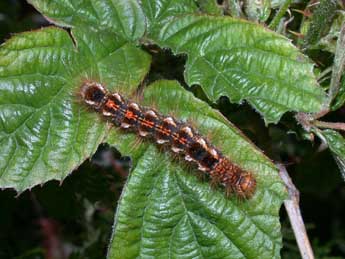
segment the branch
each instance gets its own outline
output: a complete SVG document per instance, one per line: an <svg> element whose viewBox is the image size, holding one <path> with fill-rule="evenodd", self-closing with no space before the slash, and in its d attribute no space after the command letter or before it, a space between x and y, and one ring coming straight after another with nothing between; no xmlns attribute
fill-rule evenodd
<svg viewBox="0 0 345 259"><path fill-rule="evenodd" d="M310 132L311 129L316 127L321 128L325 128L338 130L345 131L345 123L337 122L328 122L317 120L316 119L317 117L322 116L326 113L328 112L328 110L324 110L324 112L317 114L298 113L295 117L297 121L301 124L306 131Z"/></svg>
<svg viewBox="0 0 345 259"><path fill-rule="evenodd" d="M309 240L307 234L301 213L299 205L299 192L294 185L286 169L283 165L279 164L278 163L278 167L280 171L280 176L286 186L288 190L289 198L283 202L288 215L299 249L302 259L315 259Z"/></svg>
<svg viewBox="0 0 345 259"><path fill-rule="evenodd" d="M335 122L327 122L316 120L315 120L311 123L317 127L322 128L326 128L340 130L345 131L345 123Z"/></svg>

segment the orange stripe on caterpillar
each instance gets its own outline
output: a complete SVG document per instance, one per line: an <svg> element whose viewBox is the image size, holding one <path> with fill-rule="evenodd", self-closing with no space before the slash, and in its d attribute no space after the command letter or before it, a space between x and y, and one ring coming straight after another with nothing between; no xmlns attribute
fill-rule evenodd
<svg viewBox="0 0 345 259"><path fill-rule="evenodd" d="M164 144L169 145L173 152L183 154L186 160L197 164L200 171L208 173L214 183L220 184L225 187L227 194L234 193L239 197L244 198L249 198L254 194L256 187L256 181L253 174L241 168L222 155L220 151L210 144L205 138L200 135L190 126L184 123L180 122L169 116L164 116L155 112L151 109L139 106L137 103L129 101L124 98L118 93L110 93L100 84L96 82L87 82L82 85L81 94L83 101L89 106L100 113L105 117L116 125L125 129L129 128L137 132L140 136L151 138L158 144Z"/></svg>

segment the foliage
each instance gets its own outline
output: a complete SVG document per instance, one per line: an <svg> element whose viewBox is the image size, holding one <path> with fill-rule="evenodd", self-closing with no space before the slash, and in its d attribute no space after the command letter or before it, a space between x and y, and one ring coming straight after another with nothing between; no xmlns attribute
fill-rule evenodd
<svg viewBox="0 0 345 259"><path fill-rule="evenodd" d="M238 1L230 1L126 0L115 1L32 0L28 1L53 25L38 30L16 34L0 47L0 188L12 188L21 194L22 204L35 204L29 217L39 217L38 224L45 239L49 241L51 236L60 238L60 232L55 227L56 221L65 222L66 226L78 218L78 235L64 236L62 243L75 244L68 250L62 244L52 248L52 241L44 247L18 243L22 258L45 255L52 250L61 252L60 257L81 258L100 258L107 253L109 258L280 258L282 243L278 210L287 194L275 166L267 156L279 160L310 156L317 153L309 141L316 134L330 149L343 173L345 163L344 140L340 133L332 129L322 130L316 114L326 113L331 120L343 103L344 84L338 83L340 87L334 96L335 104L331 107L325 89L329 88L330 80L326 77L319 84L314 67L315 55L307 51L336 49L335 44L324 40L335 36L340 17L333 15L334 9L342 9L335 1L326 9L316 8L311 22L306 18L301 21L308 35L302 44L306 50L303 54L288 38L300 44L293 34L281 34L269 30L260 22L269 25L283 1L247 1L241 10ZM171 114L183 121L189 121L237 164L254 173L258 183L257 191L252 199L240 201L235 197L225 198L222 189L212 189L209 184L196 176L197 171L169 153L146 141L139 143L136 136L117 130L83 106L78 91L84 80L95 80L128 97L141 93L140 102L147 106L153 106L163 114ZM104 157L104 150L96 151L103 141L111 145L107 154L123 162L123 155L130 156L132 168L124 185L122 176L114 176L114 170ZM17 211L9 191L5 191L2 199L9 214ZM318 250L321 258L332 252L331 248L339 243L331 241ZM261 148L266 150L266 156L228 120L233 122ZM3 256L17 256L6 242ZM111 218L118 198L118 202L109 245ZM330 27L321 31L319 23L325 16ZM298 113L297 120L303 127L297 125L291 113ZM54 179L63 182L61 187L50 181ZM12 221L4 214L3 223ZM283 250L284 256L295 252ZM100 162L95 158L94 153L101 156ZM65 178L79 167L71 177ZM342 72L340 66L333 69ZM6 22L12 26L11 18ZM42 188L34 187L46 183ZM55 204L65 204L57 208Z"/></svg>

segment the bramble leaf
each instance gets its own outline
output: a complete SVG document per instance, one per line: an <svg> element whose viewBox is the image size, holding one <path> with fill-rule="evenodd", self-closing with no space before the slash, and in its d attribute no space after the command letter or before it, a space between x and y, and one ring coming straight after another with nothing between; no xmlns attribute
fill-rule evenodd
<svg viewBox="0 0 345 259"><path fill-rule="evenodd" d="M107 29L129 40L137 40L145 33L145 18L141 9L136 0L118 0L114 1L108 0L77 1L73 0L48 1L44 0L27 0L32 4L44 15L55 24L67 27L78 27L85 26L103 30Z"/></svg>
<svg viewBox="0 0 345 259"><path fill-rule="evenodd" d="M255 174L258 184L257 191L252 199L240 202L234 197L226 200L221 190L212 190L209 184L198 180L191 172L196 170L184 167L184 162L175 160L168 152L160 151L148 142L138 145L134 134L123 134L115 130L107 137L108 128L98 114L87 111L78 98L79 86L86 80L95 80L126 96L133 92L149 70L151 57L140 49L139 43L157 42L161 47L169 47L176 53L188 53L185 77L188 84L200 84L210 100L215 101L222 95L228 96L234 103L246 100L262 114L267 122L276 122L285 111L317 112L324 102L325 94L319 87L312 72L312 65L288 40L258 25L239 20L201 15L194 0L181 1L175 0L130 0L60 1L30 0L33 5L56 24L71 28L70 33L55 27L17 35L0 48L0 141L2 148L0 152L0 187L14 187L18 192L52 179L62 179L93 153L101 141L105 140L114 145L124 154L131 155L134 161L134 168L128 180L116 215L114 231L109 251L109 258L157 257L169 255L174 258L280 258L281 238L278 212L285 195L285 190L274 165L222 116L174 82L160 81L145 89L143 104L156 106L164 115L173 111L177 118L187 121L192 118L197 129L205 135L212 133L211 141L236 163Z"/></svg>
<svg viewBox="0 0 345 259"><path fill-rule="evenodd" d="M196 1L201 11L208 14L213 15L222 15L223 13L222 6L220 6L217 2L217 0L198 0Z"/></svg>
<svg viewBox="0 0 345 259"><path fill-rule="evenodd" d="M175 81L158 81L148 87L144 93L144 103L148 105L155 103L156 107L165 115L173 110L176 117L185 120L193 118L193 123L201 133L211 135L211 141L236 163L254 173L259 186L253 198L245 201L239 201L234 197L226 199L222 190L212 189L208 182L203 182L191 173L196 169L184 167L184 162L172 158L169 152L160 151L148 142L144 142L140 145L135 144L135 135L125 135L125 145L121 133L116 131L106 140L118 148L124 154L134 155L134 167L127 182L116 213L113 236L108 253L108 259L143 258L159 258L163 257L180 258L252 258L268 259L280 258L281 239L279 219L279 209L286 193L275 166L258 150L232 125L217 112L185 90Z"/></svg>
<svg viewBox="0 0 345 259"><path fill-rule="evenodd" d="M343 76L340 81L339 84L339 90L332 103L331 108L333 111L338 109L342 107L344 105L345 101L345 76Z"/></svg>
<svg viewBox="0 0 345 259"><path fill-rule="evenodd" d="M345 140L343 136L339 133L336 131L329 129L327 129L322 131L322 133L326 140L329 147L333 154L333 156L337 164L342 175L344 180L345 180Z"/></svg>
<svg viewBox="0 0 345 259"><path fill-rule="evenodd" d="M188 57L185 74L186 81L190 85L197 84L201 85L209 99L215 102L222 96L228 96L232 102L240 103L244 100L248 101L255 109L263 115L266 122L277 122L285 111L316 112L321 109L326 97L324 92L319 86L313 73L313 65L284 37L266 29L259 25L248 22L227 17L214 17L189 15L167 21L165 26L158 31L152 31L149 36L161 46L171 48L176 54L185 53Z"/></svg>
<svg viewBox="0 0 345 259"><path fill-rule="evenodd" d="M110 87L114 87L113 82L123 86L128 92L135 88L148 71L150 63L150 56L108 31L98 31L75 29L74 36L78 47L74 47L72 39L66 31L52 27L37 31L20 34L7 41L0 49L0 141L1 145L0 156L0 188L13 188L20 192L35 185L40 184L52 179L64 179L69 173L94 152L106 133L106 125L100 121L98 116L87 111L78 98L78 92L83 80L95 80L102 81ZM117 64L115 72L113 63Z"/></svg>
<svg viewBox="0 0 345 259"><path fill-rule="evenodd" d="M148 0L142 0L141 3L142 8L147 20L147 30L152 33L154 31L158 31L169 21L177 17L198 12L198 10L194 0L187 0L183 1L177 0L154 0L156 1Z"/></svg>

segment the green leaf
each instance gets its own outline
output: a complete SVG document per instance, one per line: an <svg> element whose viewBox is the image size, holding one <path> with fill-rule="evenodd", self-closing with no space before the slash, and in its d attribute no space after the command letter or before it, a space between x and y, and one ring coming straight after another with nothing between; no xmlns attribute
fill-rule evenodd
<svg viewBox="0 0 345 259"><path fill-rule="evenodd" d="M245 11L247 16L249 20L261 22L265 22L270 16L271 10L271 0L263 0L259 1L255 0L246 0L245 7Z"/></svg>
<svg viewBox="0 0 345 259"><path fill-rule="evenodd" d="M320 40L322 36L326 35L329 30L336 12L337 8L337 0L320 0L320 1L316 8L311 17L311 22L307 33L304 38L305 41L304 44L307 48L308 46L316 44Z"/></svg>
<svg viewBox="0 0 345 259"><path fill-rule="evenodd" d="M334 111L338 109L344 105L345 101L345 76L343 75L340 82L339 91L337 94L337 96L335 97L331 107L332 110Z"/></svg>
<svg viewBox="0 0 345 259"><path fill-rule="evenodd" d="M341 134L340 134L336 131L328 129L322 131L322 134L327 142L328 145L333 154L335 160L343 177L344 181L345 179L345 140Z"/></svg>
<svg viewBox="0 0 345 259"><path fill-rule="evenodd" d="M341 89L343 86L343 82L341 82L342 76L344 74L345 64L345 52L344 48L345 42L345 23L343 23L337 40L337 44L334 59L334 64L333 62L331 81L328 93L330 106L332 102L336 96L340 93L344 91L345 90Z"/></svg>
<svg viewBox="0 0 345 259"><path fill-rule="evenodd" d="M188 57L185 75L186 80L189 85L200 84L210 100L215 101L221 96L228 96L232 102L240 103L244 99L262 114L267 122L277 122L285 111L309 112L316 112L320 110L325 99L325 93L318 85L313 72L313 65L284 37L268 30L261 26L241 20L230 18L187 15L187 16L171 20L155 34L150 36L162 47L169 47L176 53L186 53Z"/></svg>
<svg viewBox="0 0 345 259"><path fill-rule="evenodd" d="M217 0L198 0L196 1L199 6L200 10L205 13L213 15L222 15L223 13L222 7L221 6L217 4Z"/></svg>
<svg viewBox="0 0 345 259"><path fill-rule="evenodd" d="M242 12L242 4L244 3L238 0L229 0L231 1L223 2L228 4L228 11L230 16L232 17L241 18L239 17L244 17L244 14Z"/></svg>
<svg viewBox="0 0 345 259"><path fill-rule="evenodd" d="M109 31L99 31L75 29L74 35L78 48L74 46L72 40L67 32L57 28L51 27L39 31L20 34L12 38L1 47L0 52L0 146L0 188L14 188L19 192L52 179L63 179L94 152L106 133L106 124L102 123L97 115L89 112L81 103L78 96L79 87L84 80L95 80L100 81L112 88L112 82L121 83L124 89L128 92L132 91L143 78L149 69L150 63L150 57L144 52L121 39Z"/></svg>
<svg viewBox="0 0 345 259"><path fill-rule="evenodd" d="M46 15L49 20L58 25L68 27L78 27L82 26L93 27L99 30L107 29L129 40L137 40L145 33L145 18L139 5L136 0L96 0L88 1L62 0L58 1L36 0L27 0L32 4L43 14Z"/></svg>
<svg viewBox="0 0 345 259"><path fill-rule="evenodd" d="M329 52L334 53L336 52L337 40L339 38L342 24L345 22L345 11L337 10L336 15L329 31L325 36L320 39L318 43L314 46L309 46L313 48L325 50Z"/></svg>
<svg viewBox="0 0 345 259"><path fill-rule="evenodd" d="M286 0L271 0L271 7L274 8L279 8L285 4ZM301 1L299 0L293 0L292 3L298 3Z"/></svg>
<svg viewBox="0 0 345 259"><path fill-rule="evenodd" d="M162 26L175 17L181 16L198 12L198 9L194 1L195 0L186 0L182 1L178 0L154 0L156 1L148 0L142 0L141 3L142 8L147 20L148 32L158 32L162 27Z"/></svg>
<svg viewBox="0 0 345 259"><path fill-rule="evenodd" d="M209 184L197 178L195 169L186 167L183 161L175 158L168 152L159 150L148 142L134 146L135 138L126 133L127 141L125 145L119 131L113 131L113 135L107 139L108 143L114 144L124 154L134 154L134 167L127 182L116 213L114 231L108 253L109 259L142 258L250 258L270 259L280 258L281 238L279 219L279 209L286 193L275 166L220 114L185 90L175 81L157 81L145 90L143 103L147 105L154 103L158 110L165 114L174 112L176 117L185 121L192 118L192 123L201 133L211 135L212 142L236 163L255 174L258 184L257 190L253 198L241 202L235 197L226 199L222 190L212 189Z"/></svg>

